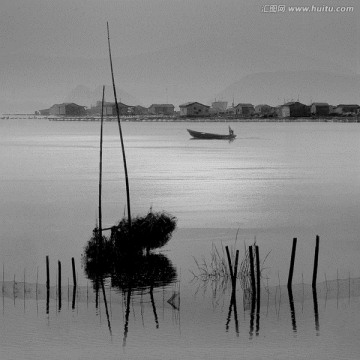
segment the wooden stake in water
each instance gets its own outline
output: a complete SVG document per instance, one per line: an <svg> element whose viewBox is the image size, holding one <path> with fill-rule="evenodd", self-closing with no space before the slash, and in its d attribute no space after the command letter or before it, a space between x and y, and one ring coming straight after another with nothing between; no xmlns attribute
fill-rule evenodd
<svg viewBox="0 0 360 360"><path fill-rule="evenodd" d="M62 262L58 261L58 290L59 306L59 311L61 310L62 302L62 294L61 290L62 282L61 267L61 263Z"/></svg>
<svg viewBox="0 0 360 360"><path fill-rule="evenodd" d="M126 159L124 143L122 133L120 118L119 106L118 106L116 90L114 77L112 60L110 43L109 26L108 21L107 23L108 45L109 51L109 55L111 71L112 80L114 96L116 110L117 114L117 118L120 137L122 150L125 179L126 185L127 203L128 217L129 227L131 230L131 219L130 198L130 194L128 177Z"/></svg>
<svg viewBox="0 0 360 360"><path fill-rule="evenodd" d="M228 246L225 246L225 248L227 256L229 268L231 280L233 283L234 279L233 281L234 276L233 271L231 259Z"/></svg>
<svg viewBox="0 0 360 360"><path fill-rule="evenodd" d="M312 286L313 288L316 287L317 274L318 264L319 246L319 237L317 234L316 239L315 253L314 260L313 277L312 282Z"/></svg>
<svg viewBox="0 0 360 360"><path fill-rule="evenodd" d="M234 271L233 276L234 274L233 283L233 289L235 292L236 288L236 283L238 267L239 254L239 250L236 250L235 263L234 267Z"/></svg>
<svg viewBox="0 0 360 360"><path fill-rule="evenodd" d="M72 256L72 266L73 278L73 282L75 289L77 285L76 278L75 263L75 261L73 257Z"/></svg>
<svg viewBox="0 0 360 360"><path fill-rule="evenodd" d="M250 268L250 273L252 289L253 298L255 294L256 296L256 285L255 281L254 266L254 265L253 247L249 245L249 250Z"/></svg>
<svg viewBox="0 0 360 360"><path fill-rule="evenodd" d="M46 273L47 275L46 288L49 289L50 283L49 267L49 256L46 256Z"/></svg>
<svg viewBox="0 0 360 360"><path fill-rule="evenodd" d="M288 282L287 286L289 289L292 285L292 281L294 269L294 265L295 259L296 250L297 238L293 238L292 252L291 255L290 267L289 271Z"/></svg>
<svg viewBox="0 0 360 360"><path fill-rule="evenodd" d="M255 246L256 258L256 266L257 284L257 289L258 301L260 301L260 297L261 281L260 282L261 275L260 264L259 249L258 245Z"/></svg>

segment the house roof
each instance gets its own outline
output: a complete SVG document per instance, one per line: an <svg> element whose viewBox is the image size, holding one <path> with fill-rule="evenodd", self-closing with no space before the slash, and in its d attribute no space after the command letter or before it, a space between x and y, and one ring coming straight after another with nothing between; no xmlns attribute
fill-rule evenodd
<svg viewBox="0 0 360 360"><path fill-rule="evenodd" d="M240 103L235 106L236 107L240 107L238 106L245 107L255 107L251 104L249 103Z"/></svg>
<svg viewBox="0 0 360 360"><path fill-rule="evenodd" d="M306 104L303 104L297 101L290 101L292 102L288 102L282 105L283 106L288 106L296 104L304 105Z"/></svg>
<svg viewBox="0 0 360 360"><path fill-rule="evenodd" d="M172 104L153 104L149 107L166 107L171 108L175 106Z"/></svg>
<svg viewBox="0 0 360 360"><path fill-rule="evenodd" d="M329 104L324 102L315 102L310 105L321 106L329 106Z"/></svg>
<svg viewBox="0 0 360 360"><path fill-rule="evenodd" d="M75 103L71 102L67 102L63 103L57 104L52 105L52 107L56 106L60 106L73 105L80 107L86 108L84 107L86 106L79 105Z"/></svg>
<svg viewBox="0 0 360 360"><path fill-rule="evenodd" d="M198 104L202 106L210 108L210 106L205 105L198 102L189 102L179 105L179 107L185 107L189 106L193 104Z"/></svg>
<svg viewBox="0 0 360 360"><path fill-rule="evenodd" d="M254 107L259 109L260 108L273 108L273 107L267 104L259 104Z"/></svg>
<svg viewBox="0 0 360 360"><path fill-rule="evenodd" d="M357 104L341 104L337 105L337 107L359 107L359 105Z"/></svg>

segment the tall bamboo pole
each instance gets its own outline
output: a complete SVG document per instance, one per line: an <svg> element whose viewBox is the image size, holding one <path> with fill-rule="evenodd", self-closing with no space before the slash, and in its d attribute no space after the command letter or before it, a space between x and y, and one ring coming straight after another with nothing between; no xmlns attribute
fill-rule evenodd
<svg viewBox="0 0 360 360"><path fill-rule="evenodd" d="M110 43L109 26L108 21L107 23L108 45L109 51L109 55L111 71L112 81L114 96L116 110L117 114L117 118L118 124L121 143L122 149L123 161L125 176L126 187L127 199L127 203L128 217L129 227L131 230L131 219L130 198L130 194L128 177L126 160L125 149L123 139L122 132L119 109L117 99L115 83L114 77L112 60Z"/></svg>
<svg viewBox="0 0 360 360"><path fill-rule="evenodd" d="M104 102L105 86L103 86L102 99L101 121L100 134L100 150L99 171L99 245L102 246L102 204L101 199L102 201L102 158L103 138L103 116Z"/></svg>

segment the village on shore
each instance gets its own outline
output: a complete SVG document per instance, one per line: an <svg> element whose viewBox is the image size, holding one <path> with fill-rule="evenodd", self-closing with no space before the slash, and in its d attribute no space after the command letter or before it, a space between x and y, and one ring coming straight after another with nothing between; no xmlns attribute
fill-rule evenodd
<svg viewBox="0 0 360 360"><path fill-rule="evenodd" d="M227 101L214 101L210 106L194 101L179 105L179 111L175 111L175 106L172 104L153 104L147 108L139 105L132 106L119 102L117 107L120 115L123 117L136 119L147 118L166 118L176 120L191 118L207 119L221 118L228 119L248 119L252 120L261 119L296 119L300 118L351 119L360 120L360 106L356 104L339 104L335 106L324 103L315 102L310 105L306 105L298 101L291 101L275 107L264 104L257 105L255 106L249 103L241 103L229 106ZM101 116L102 111L104 116L111 118L117 115L117 110L114 102L105 102L103 106L101 101L97 101L96 105L89 107L83 106L73 103L68 103L54 104L50 108L36 111L34 115L48 116L58 118L76 117L88 119L96 118Z"/></svg>

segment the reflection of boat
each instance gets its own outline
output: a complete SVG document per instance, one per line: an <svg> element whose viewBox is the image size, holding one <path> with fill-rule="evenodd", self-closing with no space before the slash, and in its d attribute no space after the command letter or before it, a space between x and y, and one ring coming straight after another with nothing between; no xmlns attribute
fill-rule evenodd
<svg viewBox="0 0 360 360"><path fill-rule="evenodd" d="M187 130L192 137L199 139L224 139L231 140L235 139L236 135L232 132L228 132L230 133L225 135L211 133L201 132L196 131L188 129Z"/></svg>

